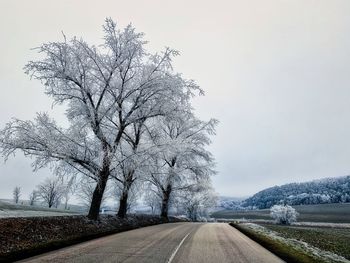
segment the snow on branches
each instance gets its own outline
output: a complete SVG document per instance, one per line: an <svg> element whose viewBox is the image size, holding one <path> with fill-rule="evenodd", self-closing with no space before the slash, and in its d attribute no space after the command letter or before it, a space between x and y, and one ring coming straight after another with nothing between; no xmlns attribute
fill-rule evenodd
<svg viewBox="0 0 350 263"><path fill-rule="evenodd" d="M273 219L275 219L276 222L280 224L285 224L289 225L294 222L296 222L298 214L294 208L288 205L274 205L270 210L270 214Z"/></svg>
<svg viewBox="0 0 350 263"><path fill-rule="evenodd" d="M203 122L192 116L191 97L204 93L194 81L185 79L179 74L173 71L172 59L178 55L178 51L168 48L156 54L151 54L145 50L144 33L138 33L130 24L121 31L112 19L107 18L103 27L104 33L104 42L100 46L91 45L83 40L75 37L69 40L64 36L63 42L48 42L35 49L44 56L41 60L28 62L24 71L35 79L39 80L45 85L45 93L57 103L67 106L66 115L70 127L62 128L45 113L39 113L34 121L13 120L0 132L0 149L5 159L20 149L25 155L35 157L34 168L38 169L50 165L56 166L56 171L87 176L97 183L92 196L89 218L97 219L107 182L111 178L124 185L125 191L129 191L133 180L146 173L144 167L150 158L162 151L163 159L176 174L184 173L198 175L211 174L211 166L203 163L212 163L212 155L203 148L211 142L206 134L213 134L216 121ZM154 126L159 122L159 132L155 133ZM176 166L171 164L176 158Z"/></svg>

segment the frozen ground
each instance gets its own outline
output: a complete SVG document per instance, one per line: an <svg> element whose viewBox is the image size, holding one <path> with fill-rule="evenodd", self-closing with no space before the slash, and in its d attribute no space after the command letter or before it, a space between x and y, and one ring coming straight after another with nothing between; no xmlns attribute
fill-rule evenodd
<svg viewBox="0 0 350 263"><path fill-rule="evenodd" d="M52 208L45 207L37 205L31 206L27 205L15 204L8 201L2 200L0 200L0 218L21 217L52 216L57 216L76 215L80 213L69 210L64 210Z"/></svg>
<svg viewBox="0 0 350 263"><path fill-rule="evenodd" d="M328 262L346 262L350 263L350 261L341 256L338 255L328 251L322 250L307 243L299 240L289 238L285 238L281 236L276 232L268 229L260 225L259 225L252 223L242 223L243 226L252 230L253 230L261 235L270 237L272 239L277 240L285 244L294 248L295 249L308 252L308 254L312 255L316 258L323 259L321 260L326 260Z"/></svg>
<svg viewBox="0 0 350 263"><path fill-rule="evenodd" d="M53 211L43 211L23 210L12 210L0 209L0 218L22 217L31 217L54 216L60 216L75 215L72 213L68 213Z"/></svg>

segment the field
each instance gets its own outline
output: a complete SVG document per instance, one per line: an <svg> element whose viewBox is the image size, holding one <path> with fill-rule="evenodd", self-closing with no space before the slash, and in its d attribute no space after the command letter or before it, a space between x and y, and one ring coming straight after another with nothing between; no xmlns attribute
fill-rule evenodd
<svg viewBox="0 0 350 263"><path fill-rule="evenodd" d="M339 228L309 227L288 226L265 224L263 226L269 229L278 233L282 236L286 238L290 238L302 241L307 243L315 247L319 248L323 250L329 251L342 256L350 260L350 229Z"/></svg>
<svg viewBox="0 0 350 263"><path fill-rule="evenodd" d="M337 203L335 204L304 205L294 206L294 207L299 213L298 221L305 222L318 222L341 223L350 223L350 203ZM232 219L243 219L262 220L271 220L270 213L269 209L264 209L260 210L242 211L225 210L214 212L211 216L215 218Z"/></svg>
<svg viewBox="0 0 350 263"><path fill-rule="evenodd" d="M77 212L66 210L57 209L38 206L34 206L24 205L14 204L4 201L0 201L0 218L17 217L23 217L44 216L58 216L69 215L78 214Z"/></svg>
<svg viewBox="0 0 350 263"><path fill-rule="evenodd" d="M236 228L278 256L286 262L301 263L331 263L350 262L347 258L349 253L349 233L350 229L336 229L332 235L332 229L324 229L307 227L303 229L300 227L295 230L295 227L248 223L230 223L230 225ZM338 234L343 231L345 232L340 235ZM326 244L319 244L323 242Z"/></svg>

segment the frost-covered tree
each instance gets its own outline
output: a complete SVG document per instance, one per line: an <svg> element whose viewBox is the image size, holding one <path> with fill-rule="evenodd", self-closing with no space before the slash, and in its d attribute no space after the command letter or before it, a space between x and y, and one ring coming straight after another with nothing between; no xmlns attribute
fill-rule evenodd
<svg viewBox="0 0 350 263"><path fill-rule="evenodd" d="M159 146L158 154L153 159L153 164L149 176L148 181L155 186L162 200L161 211L161 216L167 219L171 195L175 192L187 189L195 186L199 184L203 181L207 181L214 172L212 169L213 165L213 159L211 153L204 148L210 143L209 135L215 134L215 128L217 121L213 119L207 122L204 122L198 119L190 112L186 112L176 116L167 117L159 120L158 124L153 131L152 137L155 144Z"/></svg>
<svg viewBox="0 0 350 263"><path fill-rule="evenodd" d="M121 158L118 149L122 141L125 130L131 125L138 122L159 116L165 116L181 108L188 107L190 97L199 89L193 81L183 79L180 74L173 72L171 63L173 57L177 55L177 51L167 48L162 53L150 54L144 49L145 41L142 33L137 33L131 25L122 30L117 29L115 22L107 18L104 27L104 43L98 46L90 45L81 39L74 38L69 41L51 42L44 44L37 49L43 58L37 61L31 61L25 67L26 73L45 84L45 91L57 104L63 104L67 106L66 115L70 124L65 128L61 127L45 113L38 114L34 121L24 121L15 119L7 124L0 134L0 147L6 159L17 150L23 151L25 155L35 157L34 168L38 169L53 163L68 174L82 174L96 181L88 215L92 219L97 219L106 186L112 172L119 163Z"/></svg>
<svg viewBox="0 0 350 263"><path fill-rule="evenodd" d="M116 181L117 195L119 199L119 203L118 216L122 218L125 217L129 206L128 202L132 202L129 197L135 199L133 193L130 194L131 189L142 173L140 169L143 164L145 158L147 159L148 155L147 146L147 139L144 135L146 129L145 122L147 120L141 120L134 123L125 129L123 136L125 142L120 144L120 149L121 159L115 173L112 173L112 178Z"/></svg>
<svg viewBox="0 0 350 263"><path fill-rule="evenodd" d="M143 201L145 205L150 207L152 215L157 213L160 212L162 199L158 192L153 189L152 185L149 185L145 188L148 189L144 192Z"/></svg>
<svg viewBox="0 0 350 263"><path fill-rule="evenodd" d="M274 205L274 206L270 208L270 214L271 216L277 223L282 224L286 224L288 225L296 221L297 219L298 214L296 210L292 207L288 205Z"/></svg>
<svg viewBox="0 0 350 263"><path fill-rule="evenodd" d="M63 196L62 198L64 202L64 209L68 209L68 203L71 197L75 192L77 188L77 186L75 180L76 178L74 177L72 177L66 181L63 186L64 190L63 191Z"/></svg>
<svg viewBox="0 0 350 263"><path fill-rule="evenodd" d="M301 205L316 204L329 203L350 202L350 176L342 176L344 177L332 178L327 178L308 182L287 184L280 186L276 186L265 189L255 194L251 197L245 200L242 204L245 207L256 207L260 209L269 208L276 204Z"/></svg>
<svg viewBox="0 0 350 263"><path fill-rule="evenodd" d="M43 183L39 184L37 188L37 192L39 196L43 201L50 208L53 206L57 208L63 196L65 191L65 187L63 183L62 184L62 179L57 177L58 178L49 178L45 179Z"/></svg>
<svg viewBox="0 0 350 263"><path fill-rule="evenodd" d="M179 206L192 221L198 221L202 218L208 218L210 209L217 205L218 198L211 185L208 181L207 183L203 183L180 193L178 198Z"/></svg>
<svg viewBox="0 0 350 263"><path fill-rule="evenodd" d="M121 184L118 182L116 182L115 187L114 196L117 197L119 204L118 213L117 215L122 218L125 217L126 213L130 212L133 208L137 206L138 202L139 199L142 193L142 185L139 184L141 183L136 182L135 184L134 181L130 187L126 192L125 185Z"/></svg>
<svg viewBox="0 0 350 263"><path fill-rule="evenodd" d="M35 190L34 190L30 193L29 198L29 205L32 206L34 205L38 198L38 192Z"/></svg>
<svg viewBox="0 0 350 263"><path fill-rule="evenodd" d="M17 186L16 186L13 191L13 199L16 204L18 204L20 196L21 196L21 187Z"/></svg>

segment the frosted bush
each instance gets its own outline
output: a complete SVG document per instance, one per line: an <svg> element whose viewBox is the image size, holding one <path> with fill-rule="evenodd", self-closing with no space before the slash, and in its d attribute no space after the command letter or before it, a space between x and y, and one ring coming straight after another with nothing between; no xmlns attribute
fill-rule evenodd
<svg viewBox="0 0 350 263"><path fill-rule="evenodd" d="M278 223L281 224L288 225L294 222L296 222L298 214L296 210L292 207L288 205L273 205L275 206L271 207L270 212L271 217Z"/></svg>

